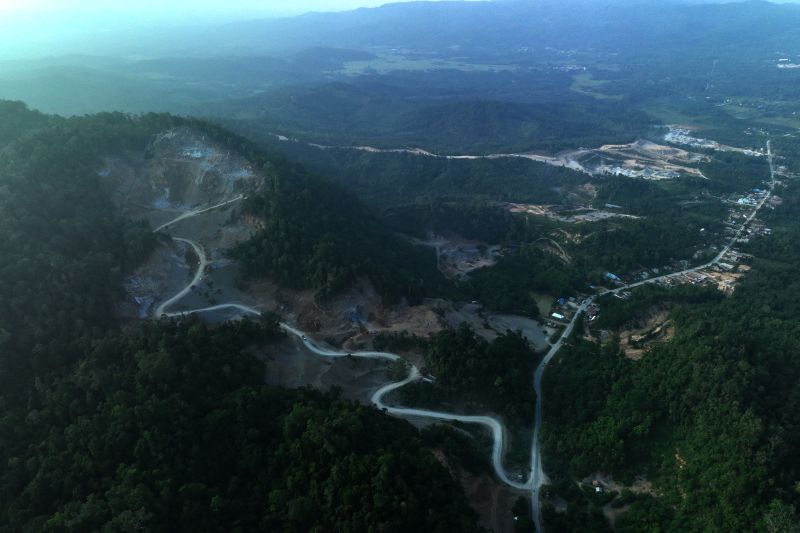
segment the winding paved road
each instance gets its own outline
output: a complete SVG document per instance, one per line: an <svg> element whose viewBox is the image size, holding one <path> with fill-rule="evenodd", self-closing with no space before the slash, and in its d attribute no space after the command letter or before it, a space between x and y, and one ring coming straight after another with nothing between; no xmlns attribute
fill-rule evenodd
<svg viewBox="0 0 800 533"><path fill-rule="evenodd" d="M173 240L187 244L191 246L198 257L198 268L191 282L183 289L178 293L166 301L159 305L154 314L155 317L160 317L165 314L165 310L183 298L191 292L193 286L195 286L202 280L208 263L207 258L201 246L196 242L186 239L173 236Z"/></svg>
<svg viewBox="0 0 800 533"><path fill-rule="evenodd" d="M580 158L593 150L582 149L567 151L555 156L540 155L531 152L511 153L498 153L482 155L451 155L437 154L421 148L391 148L387 149L361 145L337 146L324 145L316 143L304 143L296 139L292 139L285 136L272 134L275 138L282 142L299 143L325 151L330 150L346 150L380 154L405 154L436 159L453 160L487 160L510 159L525 159L545 163L553 166L564 167L593 176L593 173L579 163Z"/></svg>
<svg viewBox="0 0 800 533"><path fill-rule="evenodd" d="M542 531L541 523L540 496L541 487L547 479L543 469L539 439L543 417L542 394L541 390L543 375L547 366L561 348L564 342L573 332L575 325L589 305L593 302L594 297L590 297L582 302L572 319L557 342L552 345L550 349L537 368L534 375L534 387L536 398L535 417L531 456L531 468L530 481L532 505L532 516L537 533Z"/></svg>
<svg viewBox="0 0 800 533"><path fill-rule="evenodd" d="M770 171L770 183L767 190L767 194L759 202L754 208L752 212L745 220L734 235L716 256L712 260L707 263L681 271L625 285L608 292L613 293L617 293L650 283L699 271L715 265L720 262L725 255L731 250L760 210L770 198L774 192L775 182L775 172L773 158L770 141L767 141L767 154Z"/></svg>
<svg viewBox="0 0 800 533"><path fill-rule="evenodd" d="M536 393L536 410L532 448L531 474L529 482L532 490L532 515L536 533L543 532L541 521L540 492L546 478L542 465L541 454L539 447L539 437L543 416L543 404L541 390L541 384L544 371L551 360L563 345L563 341L572 333L576 321L594 300L596 296L592 296L584 300L570 323L559 340L555 343L540 364L535 373L534 386ZM648 284L702 270L715 265L729 252L761 209L773 194L775 185L775 171L770 141L767 141L767 154L770 171L770 182L767 193L741 225L739 229L717 255L709 262L699 266L630 284L625 285L604 294L615 294Z"/></svg>
<svg viewBox="0 0 800 533"><path fill-rule="evenodd" d="M502 461L505 447L505 429L501 422L494 417L465 415L421 409L404 408L387 405L383 400L386 395L411 383L424 378L416 366L410 364L408 376L400 381L387 384L375 391L371 397L371 402L379 409L400 417L416 417L483 425L491 431L493 437L492 464L498 478L508 485L518 490L528 490L531 485L530 479L524 483L513 480L506 471ZM180 301L203 279L208 260L204 250L200 244L189 239L173 236L173 240L191 245L198 257L197 269L190 283L176 294L158 306L154 314L155 317L176 317L190 314L210 312L228 309L234 309L244 314L261 315L260 310L238 303L228 303L188 310L171 312L167 309ZM399 355L387 352L370 351L354 352L343 352L322 347L314 342L304 332L282 322L279 326L286 332L299 338L310 351L320 356L332 358L352 357L368 359L376 359L394 362L403 359ZM159 231L177 222L229 204L236 199L212 207L183 214L177 218L159 227L154 231Z"/></svg>
<svg viewBox="0 0 800 533"><path fill-rule="evenodd" d="M591 296L583 301L559 339L554 343L537 368L534 377L534 388L536 396L535 419L531 453L531 470L527 482L521 483L510 478L502 462L505 445L505 429L500 421L491 416L474 416L420 409L397 407L388 405L383 401L386 395L420 379L424 379L417 367L410 364L408 376L401 381L389 383L376 390L371 397L371 402L378 408L390 414L402 417L417 417L482 425L490 430L493 436L492 464L498 478L508 485L518 490L531 490L532 516L537 533L542 532L540 498L541 487L547 479L542 464L539 438L543 417L543 405L541 389L544 371L572 333L577 322L589 305L593 303L595 296ZM229 303L191 310L168 312L168 308L184 298L203 278L208 261L202 246L189 239L172 237L177 241L189 244L198 256L198 268L190 284L158 307L155 313L156 317L166 316L170 317L228 309L234 309L244 314L261 315L259 310L242 304ZM770 143L768 141L767 148L771 180L768 192L742 224L737 232L712 261L696 267L623 286L607 293L616 293L643 285L701 270L717 264L732 247L771 196L775 185L775 174ZM303 332L285 323L279 325L286 332L299 338L310 351L320 356L334 358L351 357L386 360L394 362L402 359L399 355L387 352L368 351L358 352L342 352L319 346ZM211 207L188 212L157 228L156 232L180 221L244 199L240 197Z"/></svg>

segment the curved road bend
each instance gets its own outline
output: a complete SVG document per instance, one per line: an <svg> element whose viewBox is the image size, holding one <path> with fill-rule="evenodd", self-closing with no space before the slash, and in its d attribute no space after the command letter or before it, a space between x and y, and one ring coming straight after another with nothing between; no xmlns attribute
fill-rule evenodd
<svg viewBox="0 0 800 533"><path fill-rule="evenodd" d="M373 393L370 400L377 408L399 417L418 417L483 425L492 431L493 438L492 463L497 476L506 484L518 490L527 490L530 486L530 481L523 483L512 480L508 475L502 463L505 441L505 431L502 423L493 417L461 415L430 410L394 407L386 404L383 400L386 395L411 383L423 378L417 366L410 365L408 376L402 381L386 384ZM394 362L402 359L399 355L387 352L368 351L362 352L342 352L321 347L307 337L305 333L285 323L281 323L280 327L286 332L299 338L310 351L320 356L332 358L342 358L350 356L358 358L386 360ZM164 313L166 317L175 317L190 314L216 311L224 309L235 309L243 313L260 316L261 312L256 309L240 304L231 303L184 311ZM173 297L172 303L178 300Z"/></svg>
<svg viewBox="0 0 800 533"><path fill-rule="evenodd" d="M715 265L720 262L725 255L730 251L760 210L771 197L773 195L775 184L775 172L773 159L773 155L771 151L771 142L767 140L767 154L770 171L770 183L766 194L754 208L751 214L744 220L735 234L715 257L707 263L681 271L625 285L608 292L616 293L643 285L705 269Z"/></svg>
<svg viewBox="0 0 800 533"><path fill-rule="evenodd" d="M490 416L471 416L420 409L411 409L389 406L382 400L387 394L423 378L416 366L410 365L408 377L401 381L387 384L377 390L371 397L371 401L376 407L396 416L407 417L419 417L484 425L491 431L493 436L492 464L498 478L508 485L518 490L528 490L531 482L521 483L510 478L502 463L502 459L505 446L505 431L501 422ZM203 278L208 261L204 250L199 244L188 239L173 237L174 240L188 244L193 248L198 257L198 267L192 280L185 288L158 306L154 317L175 317L189 314L209 312L226 309L235 309L245 314L261 315L260 311L254 308L236 303L221 304L203 308L168 313L167 309L185 297ZM281 328L290 334L300 338L306 347L315 354L325 357L338 358L350 356L359 358L388 360L393 362L402 359L399 355L387 352L368 351L362 352L341 352L321 347L309 339L305 333L285 323L280 323ZM195 216L208 210L195 211L191 216ZM163 225L166 227L179 219ZM189 217L181 216L181 220Z"/></svg>
<svg viewBox="0 0 800 533"><path fill-rule="evenodd" d="M154 313L155 318L161 317L165 313L165 310L189 294L193 286L195 286L202 280L208 263L206 255L199 244L190 240L177 237L173 237L173 240L190 245L193 249L198 258L198 265L197 270L193 278L187 286L178 293L158 306Z"/></svg>
<svg viewBox="0 0 800 533"><path fill-rule="evenodd" d="M546 478L542 466L541 455L538 441L543 415L541 387L542 376L547 365L559 350L565 339L571 334L576 320L581 314L593 301L595 297L593 296L584 301L559 340L554 344L537 369L534 378L534 385L537 399L533 441L532 448L532 468L529 482L532 490L532 516L537 533L542 533L540 499L540 489ZM681 271L625 285L607 292L614 294L644 285L702 270L715 265L727 254L774 192L775 182L775 171L770 141L767 141L767 154L770 171L770 182L767 193L741 225L735 234L715 257L708 263Z"/></svg>
<svg viewBox="0 0 800 533"><path fill-rule="evenodd" d="M515 489L532 491L532 515L536 531L541 532L540 490L546 478L542 465L539 438L543 416L541 386L545 369L574 329L577 320L594 300L593 296L584 300L571 321L558 340L550 349L537 368L534 377L534 387L536 395L536 409L531 458L531 472L528 481L524 484L510 479L502 463L505 433L502 424L496 418L485 416L471 416L420 409L393 407L384 403L383 399L387 394L422 378L418 368L411 364L408 376L402 381L387 384L377 390L371 397L371 401L376 407L396 416L407 417L422 417L440 420L480 424L491 429L493 436L492 463L498 478ZM173 238L178 241L190 244L198 256L198 269L191 283L177 294L159 306L156 313L157 317L164 315L173 317L187 314L209 312L229 308L236 309L246 314L261 315L259 310L241 304L231 303L178 312L166 312L167 308L186 296L202 278L208 262L201 245L187 239ZM768 140L767 147L771 178L768 194L762 199L729 242L713 260L701 266L623 286L608 292L615 293L642 285L700 270L715 265L732 247L772 194L775 184L775 174L770 144ZM362 358L396 361L402 358L398 355L386 352L358 352L346 353L320 347L313 342L301 331L281 322L281 328L300 339L310 351L321 356L334 358L350 356ZM238 198L219 205L187 213L159 227L158 231L179 221L237 201L242 198Z"/></svg>

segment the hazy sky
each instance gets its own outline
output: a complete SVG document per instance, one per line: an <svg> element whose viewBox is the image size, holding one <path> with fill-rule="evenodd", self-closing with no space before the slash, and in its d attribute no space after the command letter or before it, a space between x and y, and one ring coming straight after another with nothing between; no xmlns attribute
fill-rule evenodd
<svg viewBox="0 0 800 533"><path fill-rule="evenodd" d="M193 12L223 12L227 13L240 12L252 13L256 12L286 15L303 13L309 11L328 11L352 9L360 7L375 7L392 1L401 2L411 0L138 0L134 1L126 0L0 0L0 16L21 12L42 11L67 11L116 12L161 13L173 15L188 15Z"/></svg>
<svg viewBox="0 0 800 533"><path fill-rule="evenodd" d="M374 7L387 3L412 1L408 0L0 0L0 59L70 53L69 43L88 35L113 35L161 26L189 25L197 23L220 22L269 16L291 16L310 11L331 11L353 9L360 7ZM796 2L800 0L772 0Z"/></svg>
<svg viewBox="0 0 800 533"><path fill-rule="evenodd" d="M271 16L292 16L311 11L331 11L380 6L387 3L411 1L407 0L0 0L0 59L37 56L43 54L58 55L62 46L88 34L109 34L164 25L182 25Z"/></svg>

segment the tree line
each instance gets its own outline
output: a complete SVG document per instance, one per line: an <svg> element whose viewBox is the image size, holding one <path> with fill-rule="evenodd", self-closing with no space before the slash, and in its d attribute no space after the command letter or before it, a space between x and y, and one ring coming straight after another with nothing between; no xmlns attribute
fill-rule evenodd
<svg viewBox="0 0 800 533"><path fill-rule="evenodd" d="M124 150L144 151L153 134L178 126L203 124L163 115L106 114L68 119L42 116L17 104L0 104L0 124L15 124L0 148L0 238L4 244L0 260L0 531L109 531L132 530L173 531L477 531L476 518L453 480L428 447L453 447L458 440L443 433L420 435L410 424L342 399L337 394L263 386L264 367L252 347L268 348L283 339L276 316L209 327L195 319L124 324L115 318L114 307L123 295L122 281L149 253L157 241L147 224L122 219L111 201L111 192L99 175L100 157Z"/></svg>
<svg viewBox="0 0 800 533"><path fill-rule="evenodd" d="M544 392L547 402L543 442L556 493L572 494L568 515L547 511L550 522L567 530L582 531L599 509L595 502L571 491L572 480L597 472L613 473L616 479L629 483L640 473L652 481L657 494L632 497L632 506L616 523L616 531L748 531L791 532L800 528L797 510L800 500L800 417L800 372L798 342L800 231L800 193L795 182L779 192L785 204L762 215L774 230L773 236L753 240L744 250L755 255L750 270L730 297L722 300L702 291L639 288L630 301L604 304L601 318L608 327L620 327L630 316L664 298L680 303L670 314L677 333L673 340L654 346L640 362L624 358L613 338L603 344L577 340L561 352L548 371Z"/></svg>

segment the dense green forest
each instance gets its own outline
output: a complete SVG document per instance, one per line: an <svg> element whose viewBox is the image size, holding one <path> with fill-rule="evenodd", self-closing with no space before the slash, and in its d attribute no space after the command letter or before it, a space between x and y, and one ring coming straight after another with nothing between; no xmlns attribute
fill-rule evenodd
<svg viewBox="0 0 800 533"><path fill-rule="evenodd" d="M705 176L709 178L709 183L705 184L707 190L725 192L739 192L748 191L754 188L763 188L765 180L769 180L769 169L766 157L754 157L735 152L714 152L712 161L700 167Z"/></svg>
<svg viewBox="0 0 800 533"><path fill-rule="evenodd" d="M282 142L266 139L265 146L303 161L313 169L326 172L370 204L384 208L380 215L397 231L423 237L429 232L458 235L494 243L534 243L556 227L568 225L531 217L513 216L503 210L502 201L550 204L568 204L576 201L576 189L589 178L574 171L519 159L482 160L448 160L401 154L380 154L346 150L323 150L300 143ZM637 219L616 219L567 227L579 237L562 243L574 259L572 268L593 279L607 271L624 272L644 267L661 267L673 260L692 259L695 253L720 239L727 208L716 196L734 191L747 191L761 184L769 175L765 160L734 153L715 154L713 162L703 166L709 180L686 178L672 181L658 182L610 176L595 181L597 195L591 203L602 209L607 203L622 206L621 212L641 217ZM563 281L553 278L553 283L563 290Z"/></svg>
<svg viewBox="0 0 800 533"><path fill-rule="evenodd" d="M336 185L303 173L295 173L289 176L280 175L273 178L270 191L263 195L250 198L245 202L245 210L263 219L265 225L253 238L234 249L231 254L240 261L246 274L253 276L270 276L280 283L295 287L313 287L323 299L349 287L361 277L368 277L386 301L395 302L404 297L414 304L424 296L445 287L444 279L435 267L435 259L432 250L411 243L394 234L354 196Z"/></svg>
<svg viewBox="0 0 800 533"><path fill-rule="evenodd" d="M239 135L211 123L193 119L185 119L181 122L201 131L215 141L236 151L266 173L269 182L263 191L246 199L244 211L263 220L263 226L253 237L230 250L230 255L239 261L245 275L252 278L269 277L288 287L316 289L318 297L325 299L351 286L360 278L368 278L386 302L396 302L403 298L416 303L425 295L447 292L450 288L437 270L432 252L394 234L392 229L353 194L335 183L311 173L303 167L265 150Z"/></svg>
<svg viewBox="0 0 800 533"><path fill-rule="evenodd" d="M543 151L547 153L662 136L662 124L691 124L700 136L737 146L762 149L767 137L790 170L800 174L800 69L785 68L798 61L798 6L758 2L649 1L517 0L490 2L406 2L381 8L131 34L108 31L102 56L88 56L66 41L53 49L66 56L2 63L1 94L34 99L42 109L78 114L100 109L159 110L209 116L228 128L167 115L131 116L119 113L63 118L31 111L18 101L0 103L0 531L474 531L476 516L431 448L445 452L449 465L476 473L490 473L480 429L434 426L423 431L331 393L265 387L262 357L286 344L274 316L210 327L195 319L126 324L115 318L124 280L159 244L146 223L122 219L98 171L101 156L126 151L141 153L154 133L189 125L249 160L269 185L241 205L263 228L232 251L249 282L267 276L287 287L313 289L322 301L368 277L386 303L422 301L425 296L479 302L489 309L538 317L537 296L584 294L610 271L625 278L647 268L708 261L726 237L727 200L767 179L766 159L706 150L713 160L699 167L709 179L687 178L657 182L585 174L521 159L457 160L310 146L303 143L424 149L443 154ZM583 322L549 366L544 381L543 464L553 484L544 489L547 532L800 532L800 182L790 177L778 209L760 212L773 234L742 246L752 267L729 297L711 289L639 287L629 299L598 297L601 316L588 327L599 341L582 340ZM378 336L375 349L418 351L435 383L417 383L397 392L403 403L502 415L511 432L512 456L521 449L529 466L529 429L535 406L530 380L538 358L519 333L508 332L490 343L464 325L423 340L407 334ZM431 233L501 245L503 258L453 284L437 273L431 250L413 243ZM655 312L667 312L675 334L634 361L622 355L617 335ZM507 212L506 202L592 206L637 216L576 224ZM627 488L599 493L575 482L596 473L609 474ZM527 497L516 502L514 514L529 513ZM653 484L634 492L637 475ZM275 133L297 138L300 142L278 142Z"/></svg>
<svg viewBox="0 0 800 533"><path fill-rule="evenodd" d="M727 207L712 196L757 187L766 176L765 161L727 153L702 169L711 179L654 183L620 178L600 179L594 205L616 204L639 218L572 226L506 212L500 201L564 202L586 178L566 170L514 160L469 162L327 150L316 153L312 171L331 166L333 181L325 180L224 129L203 122L160 115L107 114L69 119L33 113L18 103L1 102L0 119L0 236L9 249L0 258L0 531L150 528L160 530L365 530L471 530L475 520L449 476L425 448L441 447L463 468L483 468L471 441L433 430L421 435L407 425L324 393L268 389L259 384L264 370L249 350L280 339L274 320L209 329L197 322L151 324L122 330L112 314L125 275L145 258L157 242L146 224L120 219L97 172L99 156L119 150L141 150L154 132L179 125L191 125L246 157L269 177L267 189L245 201L245 211L265 221L262 231L232 251L250 277L270 276L286 286L316 289L323 299L369 277L387 303L439 293L482 302L492 309L538 316L535 292L574 294L608 270L620 273L689 258L720 239ZM623 493L614 505L627 508L615 525L617 531L794 530L800 498L797 366L798 194L793 183L779 209L767 215L774 236L750 244L754 268L729 300L709 291L643 288L630 300L607 299L596 327L616 329L655 305L670 309L678 335L637 362L623 358L613 338L600 345L574 339L555 360L546 379L545 459L555 492L568 501L567 514L544 509L548 526L563 531L606 530L600 507L611 500L577 488L572 481L602 470L626 484L642 473L655 484L654 496ZM400 392L410 404L450 404L499 412L516 428L530 424L533 402L530 380L537 359L521 336L510 332L490 344L465 326L425 340L388 338L387 349L421 348L437 386L419 384ZM562 135L595 143L594 133L617 139L614 128L580 133L569 120L552 140L536 136L531 124L545 116L533 105L524 125L504 121L516 106L466 103L405 111L397 122L410 131L434 128L453 133L452 147L496 148L481 138L455 137L476 121L489 121L489 134L533 139L552 150L563 146ZM432 254L393 232L423 237L432 230L504 245L505 255L496 266L475 272L468 281L450 288L435 269ZM542 237L558 239L571 258L568 262L550 253ZM788 137L775 142L785 154L796 148ZM609 102L592 110L596 117L617 108Z"/></svg>
<svg viewBox="0 0 800 533"><path fill-rule="evenodd" d="M529 217L512 214L501 204L476 198L470 200L458 201L447 201L440 199L425 203L404 204L383 211L383 217L391 227L422 239L426 238L431 232L441 235L457 235L470 239L475 239L490 243L516 243L538 238L543 234L557 227L557 224L542 218Z"/></svg>
<svg viewBox="0 0 800 533"><path fill-rule="evenodd" d="M560 296L569 296L575 294L577 288L583 288L586 278L575 269L550 253L543 251L534 245L526 244L508 253L496 266L476 271L464 285L467 292L490 308L497 311L519 313L535 318L539 317L539 311L535 293L556 294Z"/></svg>
<svg viewBox="0 0 800 533"><path fill-rule="evenodd" d="M339 398L335 393L267 388L261 384L264 368L245 348L253 343L262 344L282 335L274 318L258 324L245 321L210 329L199 321L149 323L96 341L78 365L42 390L28 409L3 413L0 482L0 529L11 531L147 530L152 531L476 531L475 518L448 472L425 447L426 443L409 424ZM454 437L436 433L429 440L447 446Z"/></svg>
<svg viewBox="0 0 800 533"><path fill-rule="evenodd" d="M601 307L601 313L592 328L614 330L618 330L624 326L635 324L643 317L647 317L649 312L655 309L668 309L676 305L705 303L722 301L724 297L720 291L713 287L696 287L692 285L680 285L676 287L667 288L653 284L638 287L629 298L624 299L609 295L599 297L595 300Z"/></svg>
<svg viewBox="0 0 800 533"><path fill-rule="evenodd" d="M800 368L797 349L800 251L797 218L800 213L800 192L793 181L787 190L779 190L785 204L763 216L775 230L772 236L753 241L747 250L755 255L751 270L731 297L722 301L709 294L690 290L661 296L661 289L649 289L629 302L603 305L608 317L599 319L608 327L617 327L645 306L668 300L693 304L677 306L671 314L678 333L672 341L655 346L640 362L623 357L612 340L601 345L577 340L561 352L548 371L544 392L547 403L543 440L556 492L570 498L568 515L546 512L546 517L557 529L583 531L596 519L600 503L572 490L570 479L607 471L625 484L641 473L654 483L657 496L641 495L629 498L633 506L617 520L616 531L797 531L800 521L794 510L800 503L800 417Z"/></svg>
<svg viewBox="0 0 800 533"><path fill-rule="evenodd" d="M384 339L381 346L403 349L413 347L423 351L427 369L436 379L436 384L420 383L405 388L399 392L409 404L431 405L456 402L477 405L482 409L489 409L504 415L512 426L530 426L533 409L534 397L530 379L538 359L525 338L518 332L508 331L489 343L465 323L454 329L446 329L426 341L401 336L397 339Z"/></svg>
<svg viewBox="0 0 800 533"><path fill-rule="evenodd" d="M465 160L441 159L401 153L373 153L342 149L323 150L300 143L281 142L267 136L261 143L268 149L301 162L311 170L328 176L350 189L372 205L388 208L404 204L432 202L437 199L470 200L477 198L505 201L540 203L558 203L561 198L560 189L587 182L587 176L572 170L520 158Z"/></svg>
<svg viewBox="0 0 800 533"><path fill-rule="evenodd" d="M222 101L214 108L213 116L224 117L226 125L255 139L273 133L287 134L311 142L327 144L368 144L385 148L416 147L447 154L514 152L530 150L541 150L552 153L568 148L630 142L650 128L655 119L617 99L600 99L568 90L572 77L558 72L543 77L537 70L521 70L511 73L468 72L457 69L440 69L423 80L415 79L415 73L401 72L386 76L375 73L352 78L344 77L332 82L281 87L255 96ZM502 79L519 86L502 87ZM453 90L461 90L461 97L453 98ZM526 82L531 90L525 91L522 87Z"/></svg>
<svg viewBox="0 0 800 533"><path fill-rule="evenodd" d="M81 338L101 333L115 324L113 310L122 293L123 276L146 257L156 240L146 224L123 220L117 213L97 173L99 155L107 151L143 146L150 134L172 122L167 116L151 115L135 120L120 114L106 114L66 121L26 111L22 105L8 103L1 109L23 134L18 141L8 143L0 154L0 239L4 244L0 260L0 383L5 395L31 387L34 378L42 379L78 358L83 348Z"/></svg>
<svg viewBox="0 0 800 533"><path fill-rule="evenodd" d="M604 180L599 186L594 204L599 207L609 203L622 206L625 213L640 217L639 219L613 219L578 227L581 233L580 243L570 247L570 253L575 257L575 266L588 273L599 268L616 272L624 272L642 267L661 267L673 260L691 260L697 251L703 251L723 238L722 231L727 209L719 200L702 196L700 192L706 183L698 180L681 180L659 182L613 177ZM768 178L768 170L760 167L764 172L759 179Z"/></svg>
<svg viewBox="0 0 800 533"><path fill-rule="evenodd" d="M37 128L43 126L54 119L38 112L32 111L22 102L0 100L0 116L4 117L0 125L0 146L3 146L17 139L26 132Z"/></svg>
<svg viewBox="0 0 800 533"><path fill-rule="evenodd" d="M0 531L338 531L474 531L476 519L454 481L427 448L459 449L459 438L437 431L420 435L411 425L330 395L307 390L284 390L262 386L265 369L252 350L282 339L274 316L257 323L242 321L211 328L196 320L123 325L114 317L125 275L146 257L157 241L146 224L121 219L98 172L100 156L122 150L143 150L153 133L188 123L224 140L226 133L201 123L160 115L135 116L108 114L69 119L42 116L14 103L0 106L20 136L4 138L0 154L0 238L5 243L0 268ZM483 468L467 446L453 456L467 468Z"/></svg>

